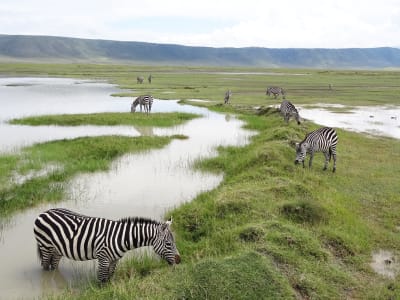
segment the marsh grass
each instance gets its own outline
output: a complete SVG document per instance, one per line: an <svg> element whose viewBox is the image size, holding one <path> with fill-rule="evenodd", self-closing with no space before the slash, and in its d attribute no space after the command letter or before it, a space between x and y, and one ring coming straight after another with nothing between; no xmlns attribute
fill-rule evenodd
<svg viewBox="0 0 400 300"><path fill-rule="evenodd" d="M87 137L68 140L62 140L54 141L38 144L25 148L21 153L13 155L2 156L2 171L0 177L0 181L2 184L0 191L0 210L2 215L6 215L19 209L31 206L41 202L61 200L64 194L64 185L73 176L83 172L93 172L101 170L105 170L109 168L113 160L126 153L143 151L154 148L160 148L166 145L174 137L141 137L104 136L100 137ZM61 166L45 176L38 177L34 177L18 185L10 183L11 173L15 170L24 170L31 169L33 165L35 169L44 168L49 164L55 164Z"/></svg>
<svg viewBox="0 0 400 300"><path fill-rule="evenodd" d="M14 124L37 126L42 125L72 126L87 125L97 125L106 126L125 125L150 126L155 127L167 127L179 125L194 118L199 117L199 115L187 113L152 113L148 115L141 113L95 113L93 114L74 114L52 115L36 116L10 120L9 123Z"/></svg>

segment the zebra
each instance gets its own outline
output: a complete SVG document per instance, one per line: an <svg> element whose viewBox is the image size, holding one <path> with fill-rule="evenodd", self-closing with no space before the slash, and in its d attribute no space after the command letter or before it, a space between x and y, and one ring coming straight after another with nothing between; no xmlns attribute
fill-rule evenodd
<svg viewBox="0 0 400 300"><path fill-rule="evenodd" d="M292 116L293 117L296 119L298 125L300 125L300 117L298 112L296 108L290 101L285 100L281 103L280 107L280 111L283 116L287 124Z"/></svg>
<svg viewBox="0 0 400 300"><path fill-rule="evenodd" d="M334 166L333 164L333 172L337 171L336 170L336 148L338 140L336 131L332 128L327 127L323 127L307 134L305 138L302 142L296 144L296 155L295 164L302 162L304 168L304 162L307 151L310 155L309 166L311 169L313 157L315 152L323 152L325 156L325 162L323 170L327 169L328 162L333 155Z"/></svg>
<svg viewBox="0 0 400 300"><path fill-rule="evenodd" d="M271 96L269 95L273 94L275 99L276 99L278 95L282 95L282 98L285 99L285 93L284 89L283 89L279 87L268 87L266 91L266 95Z"/></svg>
<svg viewBox="0 0 400 300"><path fill-rule="evenodd" d="M224 102L224 104L226 104L230 103L230 100L232 96L232 94L231 90L227 90L225 93Z"/></svg>
<svg viewBox="0 0 400 300"><path fill-rule="evenodd" d="M144 80L145 79L141 76L137 76L137 84L142 84Z"/></svg>
<svg viewBox="0 0 400 300"><path fill-rule="evenodd" d="M127 251L144 246L153 246L154 251L171 265L179 264L181 259L175 243L174 237L170 229L172 221L160 222L145 218L131 217L115 220L87 216L62 208L54 208L41 213L34 222L34 233L37 244L38 255L44 270L52 270L57 269L60 259L64 256L73 260L81 261L97 259L98 265L97 279L102 283L108 282L116 269L117 263Z"/></svg>
<svg viewBox="0 0 400 300"><path fill-rule="evenodd" d="M142 107L144 107L144 111L148 114L152 111L151 110L153 102L153 97L149 95L142 95L140 96L139 96L132 102L131 107L131 111L132 113L136 111L136 108L139 104L140 106L140 110L142 113Z"/></svg>

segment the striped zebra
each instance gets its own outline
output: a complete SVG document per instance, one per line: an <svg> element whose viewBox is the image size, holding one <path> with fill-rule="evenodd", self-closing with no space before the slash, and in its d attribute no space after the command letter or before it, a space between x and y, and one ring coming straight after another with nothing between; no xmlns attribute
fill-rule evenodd
<svg viewBox="0 0 400 300"><path fill-rule="evenodd" d="M66 209L58 208L41 213L34 222L34 233L37 243L38 254L42 267L46 270L57 269L60 259L64 256L73 260L81 261L97 259L98 263L98 280L103 283L109 281L115 270L117 263L127 251L144 246L153 246L154 251L171 265L180 263L180 256L175 244L174 238L169 226L173 220L163 223L143 218L125 218L116 221L102 218L85 216Z"/></svg>
<svg viewBox="0 0 400 300"><path fill-rule="evenodd" d="M131 105L131 111L132 113L136 111L136 108L139 104L140 106L140 110L142 113L142 107L144 107L144 111L148 114L152 111L151 110L153 102L153 97L149 95L141 95L136 98Z"/></svg>
<svg viewBox="0 0 400 300"><path fill-rule="evenodd" d="M137 76L137 84L142 84L144 80L145 79L141 76Z"/></svg>
<svg viewBox="0 0 400 300"><path fill-rule="evenodd" d="M232 96L232 94L231 90L227 90L225 94L224 100L224 104L226 104L230 103L230 100Z"/></svg>
<svg viewBox="0 0 400 300"><path fill-rule="evenodd" d="M302 162L304 168L304 162L306 153L310 153L309 166L311 169L313 157L315 152L323 152L325 156L325 162L323 170L327 170L327 165L333 155L334 166L333 164L333 172L337 171L336 170L336 148L338 139L336 131L332 128L327 127L323 127L307 134L305 138L302 142L296 144L296 155L295 164Z"/></svg>
<svg viewBox="0 0 400 300"><path fill-rule="evenodd" d="M285 99L285 93L284 89L283 89L279 87L268 87L266 91L266 95L270 96L271 94L275 96L273 97L276 99L278 95L282 95L282 98Z"/></svg>
<svg viewBox="0 0 400 300"><path fill-rule="evenodd" d="M300 117L298 112L294 105L289 101L285 100L281 103L280 107L280 111L283 116L287 124L292 116L293 118L294 116L299 126L300 124Z"/></svg>

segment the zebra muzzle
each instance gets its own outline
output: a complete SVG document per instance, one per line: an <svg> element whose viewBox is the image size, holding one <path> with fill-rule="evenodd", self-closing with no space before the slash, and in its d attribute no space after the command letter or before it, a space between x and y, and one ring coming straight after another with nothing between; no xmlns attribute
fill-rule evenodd
<svg viewBox="0 0 400 300"><path fill-rule="evenodd" d="M180 255L176 254L175 257L175 264L179 264L181 262L181 258Z"/></svg>

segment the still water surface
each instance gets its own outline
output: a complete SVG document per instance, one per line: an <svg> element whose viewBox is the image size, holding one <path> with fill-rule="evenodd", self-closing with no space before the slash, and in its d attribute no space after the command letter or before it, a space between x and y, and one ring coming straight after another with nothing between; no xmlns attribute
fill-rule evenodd
<svg viewBox="0 0 400 300"><path fill-rule="evenodd" d="M132 99L111 97L110 94L118 92L116 87L103 83L70 79L28 78L0 78L0 104L8 109L0 111L0 151L7 152L33 143L56 139L90 135L119 134L134 136L142 134L183 134L190 137L186 140L175 140L162 149L152 150L138 154L127 154L116 160L109 171L90 174L81 174L68 183L65 200L55 205L45 204L19 213L6 220L0 220L0 299L30 299L51 293L56 293L67 287L71 287L95 275L95 266L93 262L73 262L63 258L57 272L45 272L41 270L38 262L32 228L35 217L42 211L54 206L69 208L88 215L116 218L128 216L141 216L159 219L171 208L192 199L200 192L214 188L221 182L223 176L204 173L192 170L191 165L196 159L216 155L216 147L220 145L245 145L254 133L241 128L243 123L232 116L227 116L187 105L180 105L173 101L154 101L154 111L183 111L201 114L202 118L195 119L183 125L167 129L153 128L137 128L126 126L107 127L99 126L60 127L54 126L12 126L5 123L7 119L31 115L70 113L86 113L110 111L122 112L129 111Z"/></svg>

